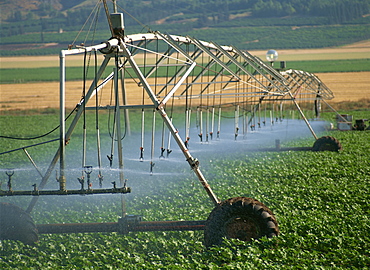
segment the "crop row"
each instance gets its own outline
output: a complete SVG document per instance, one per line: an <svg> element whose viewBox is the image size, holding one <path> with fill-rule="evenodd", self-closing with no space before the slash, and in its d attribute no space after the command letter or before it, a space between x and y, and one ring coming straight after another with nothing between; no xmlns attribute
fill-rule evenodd
<svg viewBox="0 0 370 270"><path fill-rule="evenodd" d="M275 17L267 18L263 18L249 17L226 21L219 23L215 26L220 28L225 27L245 27L276 26L289 26L293 27L306 26L304 27L317 26L330 25L330 17L300 16L288 16L286 17L281 17L279 18ZM354 19L347 23L342 24L368 24L370 21L369 17L360 17L362 18Z"/></svg>
<svg viewBox="0 0 370 270"><path fill-rule="evenodd" d="M341 141L344 149L341 153L325 152L249 152L242 149L234 152L224 150L222 155L203 156L201 160L202 169L217 195L223 199L239 195L252 197L264 202L277 216L281 232L280 237L247 243L227 240L224 245L207 250L202 246L202 232L173 232L131 233L127 235L107 234L43 235L37 247L28 247L19 242L5 241L0 242L0 267L4 269L16 268L29 269L35 268L50 269L75 268L138 269L299 269L325 268L346 269L350 268L365 269L370 263L369 257L370 243L369 233L370 209L368 203L370 192L369 188L370 132L330 132ZM213 208L205 193L189 171L185 170L180 174L146 176L138 174L128 179L133 188L133 194L126 195L126 205L129 213L143 215L145 220L192 220L205 219ZM60 222L116 222L120 214L121 203L118 195L93 197L41 198L32 215L37 223ZM30 199L13 197L0 200L25 205ZM287 144L292 145L310 146L313 140L305 138ZM368 111L357 115L362 118L370 115ZM29 131L22 130L19 135L29 135ZM41 123L47 123L45 115ZM29 126L36 132L36 127Z"/></svg>
<svg viewBox="0 0 370 270"><path fill-rule="evenodd" d="M288 26L274 27L245 27L209 29L199 30L188 33L191 36L195 36L200 39L205 40L211 40L223 45L227 45L231 44L243 49L251 50L256 49L269 49L272 47L276 49L316 48L339 46L362 40L369 39L370 35L370 31L368 25L347 25L345 26L325 26L309 27L293 28Z"/></svg>

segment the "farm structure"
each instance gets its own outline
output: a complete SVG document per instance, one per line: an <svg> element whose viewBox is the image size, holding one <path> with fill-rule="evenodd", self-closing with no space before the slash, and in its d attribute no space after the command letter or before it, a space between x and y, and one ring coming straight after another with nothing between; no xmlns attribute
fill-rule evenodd
<svg viewBox="0 0 370 270"><path fill-rule="evenodd" d="M292 102L316 140L311 150L318 151L326 150L335 151L341 150L341 145L335 138L327 136L318 138L301 108L298 102L310 102L314 105L316 117L319 117L321 103L333 98L333 94L318 77L311 73L295 70L285 70L283 65L277 69L272 65L276 55L268 55L271 64L264 63L261 59L233 46L221 46L215 43L202 41L195 38L152 32L125 36L123 13L110 13L104 1L112 37L107 41L97 45L72 47L60 52L60 125L59 146L45 174L40 173L42 181L30 191L13 190L12 183L13 170L7 170L8 190L0 190L0 196L32 196L32 200L25 211L13 205L6 203L0 203L0 239L16 239L31 244L38 240L38 234L96 232L116 232L124 234L131 231L182 230L204 230L204 244L209 246L220 244L224 237L235 238L246 241L264 236L273 237L279 234L278 223L271 210L262 203L254 199L246 197L235 197L222 201L215 194L200 169L200 161L189 152L190 127L195 115L198 128L198 136L201 143L214 139L220 139L221 117L225 110L232 110L234 120L233 131L235 141L249 129L254 130L266 124L267 120L274 121L282 120L282 115L277 116L286 102ZM104 223L34 224L30 214L40 196L53 195L125 194L131 192L131 188L127 186L124 175L121 114L123 115L125 128L129 129L130 124L129 110L139 110L142 116L141 129L141 140L139 160L144 160L145 116L148 112L153 115L153 123L156 121L156 115L160 115L163 125L161 152L160 157L170 156L171 151L170 144L173 139L215 207L206 221L158 221L148 222L142 221L140 216L127 215L125 211L118 222ZM96 111L97 152L97 166L99 173L99 189L92 188L91 181L92 166L86 165L86 129L83 130L82 165L82 176L78 178L80 185L76 190L67 188L67 178L66 154L71 137L79 121L83 121L85 127L85 114L89 110ZM70 114L66 117L66 57L80 53L83 57L85 75L88 68L94 69L94 80L87 87L87 78L83 78L82 97ZM119 180L111 182L112 188L103 188L99 118L100 111L108 111L114 114L114 122L111 140L111 154L108 158L112 167L116 167L119 173ZM185 122L184 134L180 135L179 130L174 124L172 112L173 107L184 106ZM59 166L58 182L59 190L43 190L58 162ZM100 104L100 96L107 90L113 98L111 104ZM150 174L155 166L153 161L155 124L153 124L151 150ZM126 87L135 87L135 100L130 100L125 91ZM97 53L104 54L104 60L98 66ZM67 127L67 119L73 115L73 119ZM31 156L25 151L32 163L37 167ZM104 72L110 69L109 74L103 78ZM20 148L2 154L24 149ZM267 107L270 115L266 117ZM94 64L89 66L91 58ZM168 133L165 140L165 129Z"/></svg>

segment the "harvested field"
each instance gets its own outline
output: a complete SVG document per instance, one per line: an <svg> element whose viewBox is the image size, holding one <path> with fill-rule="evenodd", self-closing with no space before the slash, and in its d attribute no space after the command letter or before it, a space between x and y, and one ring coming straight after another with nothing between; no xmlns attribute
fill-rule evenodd
<svg viewBox="0 0 370 270"><path fill-rule="evenodd" d="M19 110L36 109L55 108L59 108L59 82L47 82L43 83L13 84L5 84L1 85L0 110ZM83 91L82 90L82 82L78 81L74 81L72 82L67 82L66 87L66 106L69 108L73 108L81 100ZM130 86L126 84L128 97L127 98L133 102L137 102L137 104L141 104L142 92L137 94L134 90L130 91ZM102 106L111 104L111 98L109 88L108 91L102 91L99 97L100 103ZM88 106L94 106L95 97L90 101L94 104L89 103Z"/></svg>
<svg viewBox="0 0 370 270"><path fill-rule="evenodd" d="M47 82L43 83L11 84L2 84L0 94L0 110L21 110L32 109L55 108L59 108L59 82ZM329 103L337 103L345 101L356 101L370 97L370 72L344 72L342 73L318 73L319 78L333 91L335 98ZM370 58L370 40L360 42L337 48L286 50L279 50L279 60L286 61L316 59L324 60L333 59L349 59ZM6 57L0 57L1 68L18 68L55 67L59 66L59 60L57 55L46 56ZM82 82L68 82L66 87L67 107L72 108L78 103L82 95ZM136 88L130 87L130 83L126 84L129 104L141 104L141 100L142 92L138 93ZM82 62L81 55L69 56L66 62L67 66L81 66ZM99 96L101 105L106 105L110 104L110 93L104 93ZM251 51L250 53L258 56L264 59L266 51Z"/></svg>
<svg viewBox="0 0 370 270"><path fill-rule="evenodd" d="M59 82L48 82L46 83L10 84L5 84L1 85L0 110L19 110L34 109L55 108L59 108ZM316 75L333 91L335 98L329 103L336 103L346 101L358 101L362 99L370 97L370 72L359 72L351 73L321 73ZM80 101L82 94L82 82L68 82L66 88L66 103L68 108L72 108ZM130 87L130 84L126 84L129 104L141 104L142 92L137 93L137 87ZM106 105L110 104L110 94L105 91L99 97L101 105Z"/></svg>
<svg viewBox="0 0 370 270"><path fill-rule="evenodd" d="M353 73L349 72L347 73L322 73L316 74L333 92L335 97L331 102L338 103L336 102L354 101L358 101L365 98L370 98L370 72L355 72Z"/></svg>

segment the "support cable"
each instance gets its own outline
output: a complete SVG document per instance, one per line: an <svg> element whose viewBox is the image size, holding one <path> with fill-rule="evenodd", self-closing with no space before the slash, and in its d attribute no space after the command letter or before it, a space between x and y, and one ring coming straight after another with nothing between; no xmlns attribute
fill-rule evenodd
<svg viewBox="0 0 370 270"><path fill-rule="evenodd" d="M106 0L103 0L103 4L107 19L108 23L112 36L114 36L114 31L112 23L110 17L110 13L107 5Z"/></svg>
<svg viewBox="0 0 370 270"><path fill-rule="evenodd" d="M99 13L100 7L100 2L99 0L91 12L83 25L77 34L74 40L73 40L71 45L69 46L73 47L77 39L82 32L90 18L94 12L97 14ZM96 11L94 10L99 9ZM86 37L85 40L86 42Z"/></svg>
<svg viewBox="0 0 370 270"><path fill-rule="evenodd" d="M95 13L95 17L92 19L94 23L91 23L90 27L87 32L85 36L85 40L84 40L83 44L86 44L87 39L89 34L90 33L92 28L93 28L91 41L90 45L92 45L94 44L95 36L97 25L99 14L100 9L100 5L99 5L96 12Z"/></svg>
<svg viewBox="0 0 370 270"><path fill-rule="evenodd" d="M148 32L153 32L148 25L146 25L141 22L135 17L126 10L117 4L116 5L117 7L129 16L141 26L146 29L147 29Z"/></svg>

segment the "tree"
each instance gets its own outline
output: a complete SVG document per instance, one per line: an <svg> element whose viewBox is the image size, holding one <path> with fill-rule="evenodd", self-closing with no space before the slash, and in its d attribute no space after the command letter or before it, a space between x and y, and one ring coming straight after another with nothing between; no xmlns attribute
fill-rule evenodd
<svg viewBox="0 0 370 270"><path fill-rule="evenodd" d="M16 21L22 21L23 17L22 19L22 15L21 11L18 10L14 12L13 16L13 20Z"/></svg>
<svg viewBox="0 0 370 270"><path fill-rule="evenodd" d="M204 13L203 13L198 17L197 26L198 27L205 27L209 25L209 21L207 15Z"/></svg>
<svg viewBox="0 0 370 270"><path fill-rule="evenodd" d="M294 7L293 7L291 3L283 3L283 15L292 15L296 13L296 11Z"/></svg>

